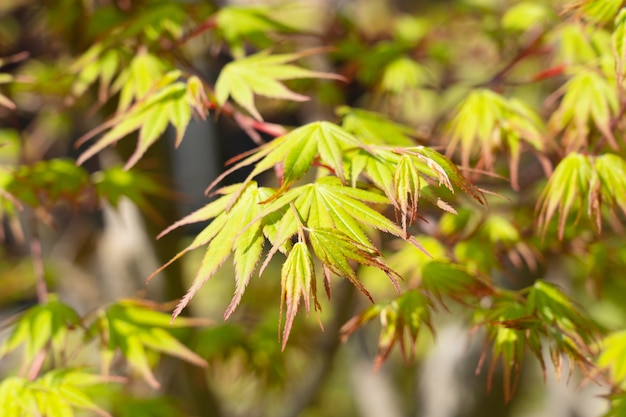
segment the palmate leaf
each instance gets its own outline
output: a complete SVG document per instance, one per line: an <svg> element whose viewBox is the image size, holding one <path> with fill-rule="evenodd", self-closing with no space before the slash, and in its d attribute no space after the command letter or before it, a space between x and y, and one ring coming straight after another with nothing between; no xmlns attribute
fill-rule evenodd
<svg viewBox="0 0 626 417"><path fill-rule="evenodd" d="M527 345L532 353L539 359L544 368L541 349L537 333L529 332L529 328L536 326L536 321L528 317L525 306L513 296L504 294L495 298L490 308L482 318L486 323L487 339L492 347L492 355L488 373L488 389L491 389L493 372L499 360L502 364L504 376L503 380L505 399L509 400L516 388L525 351ZM481 369L487 351L486 348L476 371Z"/></svg>
<svg viewBox="0 0 626 417"><path fill-rule="evenodd" d="M138 101L131 107L122 111L106 123L88 133L77 142L82 143L105 130L110 129L91 146L79 156L77 163L81 164L109 145L113 144L134 131L139 131L138 145L124 167L128 169L133 166L154 142L162 136L169 123L176 129L176 145L180 143L191 118L191 106L195 107L198 98L186 83L178 80L182 74L177 71L173 71L166 74L155 83L150 85Z"/></svg>
<svg viewBox="0 0 626 417"><path fill-rule="evenodd" d="M135 56L127 67L118 76L111 87L111 93L120 91L117 114L129 109L132 103L143 99L164 76L168 73L168 69L165 63L156 56L143 49Z"/></svg>
<svg viewBox="0 0 626 417"><path fill-rule="evenodd" d="M469 305L477 303L484 297L488 295L493 294L494 290L491 285L468 271L464 266L443 261L429 261L422 266L421 270L422 278L420 283L420 287L427 294L442 302L447 298L463 304Z"/></svg>
<svg viewBox="0 0 626 417"><path fill-rule="evenodd" d="M290 90L280 81L305 78L343 79L339 75L308 70L288 63L296 60L313 52L305 51L300 53L288 54L270 55L268 51L263 51L254 55L231 62L224 67L219 76L215 86L215 97L219 106L223 106L229 96L252 115L256 119L260 121L262 118L254 103L254 94L272 98L296 101L305 101L309 98Z"/></svg>
<svg viewBox="0 0 626 417"><path fill-rule="evenodd" d="M563 237L565 222L570 211L578 209L578 218L583 212L584 202L587 201L587 215L594 220L598 230L602 231L602 208L606 206L613 212L617 207L626 215L626 161L617 155L608 153L597 157L593 157L576 153L571 153L560 162L545 188L538 202L539 212L539 227L546 231L548 224L558 209L559 229L558 228L559 238Z"/></svg>
<svg viewBox="0 0 626 417"><path fill-rule="evenodd" d="M383 262L380 254L372 245L365 245L353 240L344 234L334 229L320 228L307 228L311 245L315 254L323 264L325 277L326 287L328 290L331 273L346 278L370 300L373 302L373 298L360 281L350 262L354 262L361 265L376 267L386 273L399 292L400 290L398 280L400 277Z"/></svg>
<svg viewBox="0 0 626 417"><path fill-rule="evenodd" d="M590 199L590 207L594 208L598 208L597 218L599 218L599 208L604 204L609 206L612 211L616 206L626 215L626 161L618 155L606 153L595 158L594 166L598 181L600 185L599 196L596 188L593 183L591 184ZM600 223L598 219L597 223L599 229Z"/></svg>
<svg viewBox="0 0 626 417"><path fill-rule="evenodd" d="M214 18L219 32L227 42L234 57L239 59L244 57L244 42L248 41L260 48L272 47L272 40L267 36L272 33L293 33L297 30L289 26L276 20L272 16L280 9L270 6L253 6L243 7L232 6L228 7L224 7L217 12Z"/></svg>
<svg viewBox="0 0 626 417"><path fill-rule="evenodd" d="M202 263L189 290L177 306L173 314L173 318L179 315L182 310L189 302L206 281L211 278L227 258L234 252L236 288L234 296L225 314L225 319L233 312L240 300L261 256L264 239L262 217L258 216L263 207L260 203L271 197L274 192L271 188L258 188L255 181L244 184L239 184L220 190L223 196L177 222L161 233L160 237L178 227L189 224L213 219L207 227L199 233L189 246L184 249L152 275L149 280L161 270L190 251L206 245L207 247ZM234 195L237 200L229 209Z"/></svg>
<svg viewBox="0 0 626 417"><path fill-rule="evenodd" d="M304 225L309 228L335 229L349 238L363 245L372 245L359 224L361 224L405 239L415 240L406 236L405 232L397 225L379 212L371 208L365 203L382 204L389 204L389 200L383 195L370 191L344 186L337 177L321 177L314 183L292 188L268 203L260 213L263 216L277 211L292 203ZM294 221L293 217L286 217L280 223Z"/></svg>
<svg viewBox="0 0 626 417"><path fill-rule="evenodd" d="M538 221L538 226L543 229L543 233L545 234L549 222L558 210L558 228L559 238L563 237L567 217L570 212L578 201L579 216L583 205L584 200L589 188L589 184L592 176L592 166L587 156L576 153L571 153L562 160L555 169L538 201L539 212Z"/></svg>
<svg viewBox="0 0 626 417"><path fill-rule="evenodd" d="M518 167L523 143L530 145L531 149L541 152L544 148L543 122L532 109L517 99L508 99L490 90L484 89L478 89L471 92L457 108L454 116L450 123L450 139L445 155L450 156L460 147L462 166L467 169L470 165L470 160L473 155L480 154L479 163L490 169L496 164L495 154L496 150L507 150L510 154L510 168L511 184L514 188L518 188Z"/></svg>
<svg viewBox="0 0 626 417"><path fill-rule="evenodd" d="M88 330L89 334L100 339L103 374L108 375L110 370L111 360L118 349L129 363L130 367L140 374L149 385L155 388L160 386L153 373L151 364L148 357L148 351L164 353L181 359L198 366L206 366L206 362L172 335L170 329L172 325L178 328L204 324L204 322L187 318L181 318L174 324L170 323L171 319L169 315L155 310L152 305L132 300L122 300L100 311Z"/></svg>
<svg viewBox="0 0 626 417"><path fill-rule="evenodd" d="M361 174L370 180L386 194L396 209L396 217L400 218L404 230L417 216L417 203L421 197L445 211L454 212L453 208L447 203L442 200L427 186L432 183L438 186L443 186L454 193L456 189L460 189L483 205L486 201L482 193L462 175L457 167L448 159L432 149L421 146L404 148L369 145L364 149L359 149L357 154L351 159L350 174L353 182Z"/></svg>
<svg viewBox="0 0 626 417"><path fill-rule="evenodd" d="M359 109L343 106L338 108L336 112L342 119L342 127L347 131L355 135L358 139L367 144L405 146L413 146L415 141L410 138L416 133L414 129L394 122L377 113Z"/></svg>
<svg viewBox="0 0 626 417"><path fill-rule="evenodd" d="M98 406L85 392L85 387L106 382L105 378L77 370L65 369L51 371L32 381L18 377L9 377L0 382L0 407L3 417L70 417L83 414L75 414L74 409L90 412L99 416L110 417L110 414Z"/></svg>
<svg viewBox="0 0 626 417"><path fill-rule="evenodd" d="M592 123L602 134L612 148L619 149L612 131L611 124L612 117L617 114L619 106L617 91L613 85L600 73L591 69L577 68L571 78L559 91L564 95L558 108L553 114L549 121L549 128L555 133L564 132L563 141L568 151L577 151L588 144L589 132L589 127Z"/></svg>
<svg viewBox="0 0 626 417"><path fill-rule="evenodd" d="M550 358L559 377L562 358L566 357L584 370L588 369L591 363L590 359L593 355L592 347L598 334L598 328L580 309L570 298L555 286L542 280L537 280L533 286L517 292L500 290L492 296L492 305L488 308L479 308L475 318L479 325L486 327L488 341L492 348L492 357L489 369L489 385L496 363L501 360L504 370L505 399L509 400L518 382L520 368L526 347L536 357L544 371L543 346L547 344L550 354ZM479 365L480 369L487 352L485 351Z"/></svg>
<svg viewBox="0 0 626 417"><path fill-rule="evenodd" d="M72 93L77 96L83 95L93 83L99 80L98 95L98 99L102 103L113 93L112 88L112 83L115 76L119 70L123 60L127 55L124 50L115 48L106 48L105 44L101 42L95 44L76 60L70 68L70 71L76 75L76 79L72 86Z"/></svg>
<svg viewBox="0 0 626 417"><path fill-rule="evenodd" d="M16 170L11 173L11 181L6 184L5 190L20 201L33 207L48 207L61 200L77 205L81 203L90 203L88 190L91 186L87 171L81 167L77 167L73 161L59 158L38 162L32 165L22 165Z"/></svg>
<svg viewBox="0 0 626 417"><path fill-rule="evenodd" d="M380 81L380 89L385 92L398 95L402 94L415 89L428 82L429 77L424 67L414 60L406 56L401 56L388 63L384 68Z"/></svg>
<svg viewBox="0 0 626 417"><path fill-rule="evenodd" d="M417 340L420 330L425 326L434 334L431 318L431 311L433 307L427 297L417 290L408 290L396 299L387 303L374 304L363 312L347 322L340 330L344 340L357 330L374 318L379 317L382 326L379 338L378 350L374 366L375 370L380 368L397 343L399 344L405 361L411 360L414 354Z"/></svg>
<svg viewBox="0 0 626 417"><path fill-rule="evenodd" d="M105 200L114 207L117 207L120 201L123 197L127 198L135 204L140 209L153 219L162 219L161 215L149 202L148 196L167 197L173 197L172 193L165 185L161 184L144 172L132 169L126 170L117 164L104 170L95 172L91 177L91 180L99 197Z"/></svg>
<svg viewBox="0 0 626 417"><path fill-rule="evenodd" d="M280 178L283 190L287 189L291 184L303 176L310 168L315 159L319 156L319 161L332 169L335 175L344 181L344 153L351 149L357 148L362 145L355 137L336 125L329 122L321 121L307 124L275 139L271 142L260 147L247 157L235 164L216 179L209 188L210 189L231 173L243 167L255 164L246 181L250 181L256 176L279 165L283 174Z"/></svg>
<svg viewBox="0 0 626 417"><path fill-rule="evenodd" d="M55 294L50 294L47 302L33 307L26 311L17 321L13 330L0 346L0 358L11 352L21 345L25 347L23 360L24 364L30 364L38 353L47 348L50 342L51 353L60 354L65 351L68 334L70 330L80 328L81 320L77 313L69 306L61 302Z"/></svg>

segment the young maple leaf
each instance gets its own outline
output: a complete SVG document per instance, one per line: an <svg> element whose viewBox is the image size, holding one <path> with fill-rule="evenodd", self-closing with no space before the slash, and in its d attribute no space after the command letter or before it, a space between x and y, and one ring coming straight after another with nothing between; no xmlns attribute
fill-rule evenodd
<svg viewBox="0 0 626 417"><path fill-rule="evenodd" d="M343 80L342 76L335 74L318 72L288 64L290 62L310 54L316 51L305 51L298 53L288 54L270 55L268 51L263 51L254 55L231 62L224 67L215 85L215 97L219 106L223 106L229 96L252 115L256 119L261 122L262 118L255 105L254 100L254 94L272 98L296 101L307 101L309 97L294 92L287 88L281 81L294 79L309 78L321 78Z"/></svg>

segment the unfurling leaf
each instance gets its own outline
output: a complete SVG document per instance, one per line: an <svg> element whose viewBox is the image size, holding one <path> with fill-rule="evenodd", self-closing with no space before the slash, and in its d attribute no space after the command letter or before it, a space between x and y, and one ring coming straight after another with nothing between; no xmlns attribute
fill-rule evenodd
<svg viewBox="0 0 626 417"><path fill-rule="evenodd" d="M310 53L306 51L294 54L269 55L268 51L263 51L254 55L231 62L224 67L220 74L215 86L215 94L218 106L223 106L229 96L238 104L248 111L256 120L263 120L254 103L254 94L271 98L298 101L307 101L308 97L289 90L281 81L305 78L343 79L339 75L314 71L288 64Z"/></svg>
<svg viewBox="0 0 626 417"><path fill-rule="evenodd" d="M544 150L543 135L543 125L541 120L534 111L517 99L508 99L490 90L480 89L471 92L457 108L450 125L451 136L446 152L449 157L460 146L462 164L465 169L469 168L471 156L479 155L479 163L490 170L496 163L495 152L499 150L507 150L510 155L510 168L511 184L514 188L518 188L517 176L522 143L527 143L533 150L540 151Z"/></svg>
<svg viewBox="0 0 626 417"><path fill-rule="evenodd" d="M539 227L544 229L544 234L548 224L558 209L559 237L562 238L567 217L571 210L578 210L577 219L582 215L585 200L587 204L587 214L595 223L598 230L602 230L602 208L606 206L613 212L617 207L626 215L626 161L617 155L607 154L595 157L573 153L566 157L560 162L545 188L539 200Z"/></svg>
<svg viewBox="0 0 626 417"><path fill-rule="evenodd" d="M553 285L538 279L533 286L517 292L500 290L494 294L489 308L477 310L478 324L486 327L488 340L492 346L492 357L489 369L488 385L491 386L491 380L496 363L501 360L504 370L504 385L506 401L510 400L519 379L520 367L527 347L536 358L545 372L544 352L543 345L547 344L550 354L550 358L559 377L562 358L566 357L586 372L590 366L593 353L590 347L597 336L598 328L574 303L569 297ZM487 344L478 367L479 372L487 352Z"/></svg>
<svg viewBox="0 0 626 417"><path fill-rule="evenodd" d="M575 153L571 153L562 160L558 165L549 180L539 200L539 209L538 224L545 234L548 224L558 209L558 228L559 238L563 237L567 217L571 210L575 208L575 203L578 203L579 214L588 191L592 173L592 167L587 156Z"/></svg>
<svg viewBox="0 0 626 417"><path fill-rule="evenodd" d="M611 120L618 112L619 102L616 88L598 71L587 69L577 69L571 79L559 90L564 94L559 107L549 120L549 128L556 133L563 132L563 141L567 150L576 151L589 144L590 127L592 123L601 133L613 149L619 149L612 131Z"/></svg>
<svg viewBox="0 0 626 417"><path fill-rule="evenodd" d="M379 369L391 352L392 348L398 343L405 361L411 360L415 352L416 343L421 329L424 325L434 334L431 318L431 312L432 306L428 298L418 291L414 290L409 290L392 302L375 304L368 308L364 312L348 321L341 329L342 337L344 341L354 332L374 318L379 317L381 325L381 330L377 355L375 361L374 368Z"/></svg>

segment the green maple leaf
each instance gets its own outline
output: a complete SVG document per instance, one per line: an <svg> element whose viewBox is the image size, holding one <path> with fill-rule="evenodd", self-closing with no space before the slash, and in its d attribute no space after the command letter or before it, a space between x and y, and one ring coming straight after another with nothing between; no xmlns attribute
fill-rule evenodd
<svg viewBox="0 0 626 417"><path fill-rule="evenodd" d="M374 365L375 369L379 369L390 354L395 345L399 343L404 360L408 362L413 358L420 330L425 326L434 334L431 316L432 305L428 298L415 289L406 292L396 299L386 303L378 303L368 307L365 311L349 320L340 330L344 340L361 327L375 318L379 318L381 323L381 331L379 337L378 350Z"/></svg>
<svg viewBox="0 0 626 417"><path fill-rule="evenodd" d="M344 167L344 155L348 150L357 148L362 145L356 138L340 127L329 122L319 121L302 126L258 148L250 155L235 164L216 179L209 187L210 189L228 175L237 170L250 165L255 164L253 169L247 178L245 182L268 170L280 166L282 173L280 179L282 186L276 197L307 172L317 157L320 163L333 170L334 174L340 178L345 180Z"/></svg>
<svg viewBox="0 0 626 417"><path fill-rule="evenodd" d="M258 215L263 207L260 203L271 197L274 192L271 188L258 188L255 182L250 182L244 185L240 184L222 189L223 196L177 222L161 233L160 237L178 227L192 223L212 220L210 224L202 231L196 237L188 247L184 249L152 275L150 279L161 270L190 251L206 245L206 251L200 267L191 286L174 311L173 318L179 315L182 310L189 302L206 281L211 278L227 258L234 252L236 289L232 300L225 314L225 319L233 312L240 300L261 256L264 240L263 220ZM236 202L230 207L234 195Z"/></svg>
<svg viewBox="0 0 626 417"><path fill-rule="evenodd" d="M180 144L186 129L191 119L191 106L196 106L198 98L195 84L188 84L178 80L181 76L180 71L172 71L164 75L147 89L142 88L142 92L146 90L139 100L128 108L123 110L110 120L82 137L77 143L83 143L103 131L110 129L77 158L77 163L81 164L106 147L115 143L124 137L135 131L139 132L138 143L135 151L125 165L127 169L134 166L152 144L161 137L169 124L175 127L176 133L176 145Z"/></svg>
<svg viewBox="0 0 626 417"><path fill-rule="evenodd" d="M305 51L300 53L288 54L270 55L268 51L263 51L254 55L231 62L225 66L219 76L215 86L215 96L219 106L223 106L230 95L236 103L246 109L256 120L263 120L254 103L254 94L271 98L298 101L307 101L308 97L289 90L281 81L294 79L309 78L343 79L339 75L308 70L288 63L308 55L312 51Z"/></svg>
<svg viewBox="0 0 626 417"><path fill-rule="evenodd" d="M587 145L590 131L589 127L592 123L602 134L613 149L619 149L611 127L611 119L618 113L619 105L617 90L602 73L593 69L581 68L573 68L574 73L570 79L559 91L563 96L558 109L553 113L548 126L555 132L563 132L563 140L569 150L577 151Z"/></svg>
<svg viewBox="0 0 626 417"><path fill-rule="evenodd" d="M11 352L21 345L25 345L24 358L24 363L28 364L32 362L38 353L45 349L49 343L53 353L61 354L66 347L69 331L80 327L80 317L72 308L59 301L55 294L50 294L47 302L33 307L26 311L17 321L13 330L10 335L0 346L0 358Z"/></svg>
<svg viewBox="0 0 626 417"><path fill-rule="evenodd" d="M90 412L101 417L110 417L109 413L97 406L85 392L85 387L106 382L105 378L73 369L62 369L50 371L33 381L19 377L9 377L0 382L0 407L3 417L37 417L41 416L54 417L71 417L84 414L75 414L74 409Z"/></svg>
<svg viewBox="0 0 626 417"><path fill-rule="evenodd" d="M622 330L611 333L603 339L601 353L598 358L597 363L600 368L608 368L611 378L613 382L622 386L626 383L626 331Z"/></svg>
<svg viewBox="0 0 626 417"><path fill-rule="evenodd" d="M518 187L517 181L519 161L523 143L530 145L533 150L540 151L544 149L543 124L538 115L529 107L515 98L508 99L488 89L478 89L471 92L457 107L455 115L450 124L451 137L446 152L448 156L452 155L456 149L460 147L462 166L467 169L470 165L470 159L473 155L480 154L480 159L488 169L492 169L496 162L495 150L504 149L510 153L510 169L511 183L514 188Z"/></svg>
<svg viewBox="0 0 626 417"><path fill-rule="evenodd" d="M416 134L415 129L394 122L386 118L382 115L374 112L343 106L337 109L336 113L342 117L342 127L347 131L353 134L365 143L380 145L413 146L415 141L410 138Z"/></svg>
<svg viewBox="0 0 626 417"><path fill-rule="evenodd" d="M310 299L313 298L316 308L318 308L316 293L316 289L315 272L311 255L305 242L298 242L292 248L281 270L281 313L283 310L283 304L286 308L285 315L286 316L282 339L282 349L284 350L292 327L295 316L297 313L302 299L307 315L310 311Z"/></svg>
<svg viewBox="0 0 626 417"><path fill-rule="evenodd" d="M88 329L89 334L99 336L101 343L101 350L103 374L107 376L115 353L118 349L133 369L139 373L148 384L155 388L160 386L152 371L152 366L148 355L150 351L163 353L177 357L198 366L206 366L206 362L183 344L171 334L171 319L168 314L157 311L149 304L131 300L122 300L100 311L97 317ZM182 327L203 324L203 322L186 318L181 318L173 326Z"/></svg>
<svg viewBox="0 0 626 417"><path fill-rule="evenodd" d="M151 205L147 196L169 197L173 197L173 193L146 173L134 169L126 170L117 164L104 170L96 172L91 176L91 180L99 197L104 199L115 208L123 197L127 198L134 203L149 216L155 220L162 220L160 213Z"/></svg>
<svg viewBox="0 0 626 417"><path fill-rule="evenodd" d="M295 33L295 29L276 20L272 17L281 9L270 6L255 6L241 7L232 6L225 7L218 11L215 16L217 27L229 46L234 56L241 59L245 53L245 46L244 42L248 41L261 48L272 47L272 40L266 35L270 33Z"/></svg>

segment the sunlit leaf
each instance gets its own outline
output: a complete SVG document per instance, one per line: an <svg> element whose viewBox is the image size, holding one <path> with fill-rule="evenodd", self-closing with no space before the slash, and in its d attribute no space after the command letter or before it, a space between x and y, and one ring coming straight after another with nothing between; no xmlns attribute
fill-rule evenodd
<svg viewBox="0 0 626 417"><path fill-rule="evenodd" d="M615 19L615 27L611 37L613 55L616 65L617 84L618 86L622 84L626 75L625 67L626 55L626 9L622 8Z"/></svg>
<svg viewBox="0 0 626 417"><path fill-rule="evenodd" d="M249 181L256 176L277 166L282 166L281 188L285 189L295 181L303 176L309 169L314 159L319 156L320 162L327 165L339 178L344 179L344 154L348 149L357 148L362 145L355 137L338 126L324 121L310 123L300 127L260 147L252 154L236 164L215 180L212 184L216 184L227 175L243 167L255 164L247 179Z"/></svg>
<svg viewBox="0 0 626 417"><path fill-rule="evenodd" d="M392 61L384 68L380 82L380 89L398 95L426 84L429 78L425 69L417 62L405 56L402 56Z"/></svg>
<svg viewBox="0 0 626 417"><path fill-rule="evenodd" d="M415 135L415 130L407 126L395 123L382 115L377 113L359 109L343 106L337 109L337 114L342 117L342 127L347 131L358 137L362 141L370 144L385 145L412 146L414 143L410 136Z"/></svg>
<svg viewBox="0 0 626 417"><path fill-rule="evenodd" d="M598 333L598 328L572 300L555 286L542 280L537 280L533 286L517 292L499 290L492 298L492 305L485 309L478 309L476 318L480 324L486 326L488 340L492 346L492 357L489 369L489 386L497 362L501 360L504 370L504 380L505 398L509 401L517 385L526 347L534 355L545 372L544 353L543 346L547 345L554 368L559 378L563 357L567 358L586 372L591 364L590 359L593 354L592 348ZM482 358L478 369L482 367ZM486 350L483 354L483 360L486 355Z"/></svg>
<svg viewBox="0 0 626 417"><path fill-rule="evenodd" d="M369 299L373 302L373 298L361 282L351 264L353 262L362 265L375 267L381 270L387 274L399 291L399 286L397 280L399 276L385 264L377 250L371 246L362 244L352 239L343 233L335 229L317 228L308 228L309 239L315 255L319 258L324 267L324 273L328 282L330 273L346 278Z"/></svg>
<svg viewBox="0 0 626 417"><path fill-rule="evenodd" d="M601 210L606 206L614 214L616 207L626 214L626 199L624 195L626 188L626 181L624 177L626 173L626 161L614 154L606 154L596 157L573 153L561 161L543 192L539 202L539 226L546 231L547 225L558 209L559 213L559 237L562 238L566 220L570 211L578 209L577 219L583 214L584 203L587 203L587 214L595 223L598 230L602 231L602 218L606 213Z"/></svg>
<svg viewBox="0 0 626 417"><path fill-rule="evenodd" d="M171 333L171 315L154 310L150 305L131 300L122 300L98 312L98 316L88 329L90 334L99 338L102 357L103 374L108 376L111 359L114 353L119 350L128 362L131 368L138 372L147 383L156 389L160 386L152 371L152 364L148 356L148 352L159 352L174 356L198 366L205 366L206 362L177 339ZM183 327L204 324L188 318L181 318L174 323L175 327Z"/></svg>
<svg viewBox="0 0 626 417"><path fill-rule="evenodd" d="M531 148L541 152L544 148L543 139L543 125L541 120L532 109L517 99L508 99L490 90L479 89L473 91L458 105L450 125L450 141L447 146L446 155L450 156L460 146L461 158L463 167L467 169L473 156L479 156L479 163L489 169L493 168L496 162L496 151L503 150L508 151L511 157L509 162L512 187L517 188L517 175L522 143L529 144Z"/></svg>
<svg viewBox="0 0 626 417"><path fill-rule="evenodd" d="M266 48L272 46L272 41L267 34L274 33L292 33L296 30L276 20L272 17L276 12L276 8L269 6L252 6L244 7L230 6L221 8L215 15L215 21L220 33L229 45L234 56L239 59L244 57L244 41L249 41L261 48Z"/></svg>
<svg viewBox="0 0 626 417"><path fill-rule="evenodd" d="M167 67L162 60L152 54L145 51L144 49L132 59L129 66L122 71L115 80L111 88L113 92L120 91L120 95L117 112L119 114L129 109L133 101L137 101L142 99L148 94L155 84L165 76L167 72Z"/></svg>
<svg viewBox="0 0 626 417"><path fill-rule="evenodd" d="M290 54L270 55L266 50L254 55L231 62L224 67L219 76L215 86L215 94L218 105L223 106L229 96L252 115L256 120L263 120L254 103L254 94L271 98L298 101L307 101L308 97L289 90L281 81L304 78L315 78L342 79L338 75L313 71L293 65L287 63L297 60L308 52Z"/></svg>
<svg viewBox="0 0 626 417"><path fill-rule="evenodd" d="M106 129L110 129L85 151L80 156L76 162L81 164L108 146L113 144L133 132L138 131L138 142L135 151L127 162L125 168L129 168L136 164L150 146L160 138L169 124L173 125L176 131L176 144L179 144L191 119L191 105L195 104L196 97L190 97L186 83L177 80L181 75L177 70L166 74L144 90L140 100L131 107L126 109L104 124L85 135L78 141L81 143L93 137Z"/></svg>
<svg viewBox="0 0 626 417"><path fill-rule="evenodd" d="M302 299L307 315L310 310L310 300L312 297L317 306L316 293L315 273L311 255L305 242L299 242L294 245L282 267L281 274L281 311L285 305L285 322L282 339L282 348L285 348L294 320L299 308Z"/></svg>
<svg viewBox="0 0 626 417"><path fill-rule="evenodd" d="M570 8L575 10L579 14L592 21L598 23L605 24L612 21L620 9L623 2L618 0L582 0L577 2L573 2Z"/></svg>
<svg viewBox="0 0 626 417"><path fill-rule="evenodd" d="M611 147L617 150L618 146L612 131L611 122L612 117L617 113L619 106L616 88L609 81L598 72L590 69L577 69L572 77L561 89L563 96L559 107L552 115L549 122L550 129L556 132L563 132L563 142L568 150L577 151L589 143L590 125L594 126L600 131Z"/></svg>
<svg viewBox="0 0 626 417"><path fill-rule="evenodd" d="M48 346L58 359L65 350L69 331L80 327L81 319L73 309L60 301L56 295L50 294L47 302L30 308L18 319L10 335L0 346L0 358L13 351L21 345L25 347L23 362L28 365L34 360L35 356L48 347Z"/></svg>
<svg viewBox="0 0 626 417"><path fill-rule="evenodd" d="M234 252L234 261L236 269L236 287L235 294L225 314L226 318L232 313L238 304L252 275L256 269L256 265L261 255L263 243L263 218L257 218L263 207L260 203L271 197L274 191L268 188L258 188L255 182L251 182L246 185L239 184L222 191L225 195L184 218L168 228L160 235L164 235L175 228L188 224L213 219L209 225L197 235L193 242L157 271L152 276L188 252L206 245L206 251L201 265L190 288L177 306L173 314L173 318L179 315L182 310L189 302L206 281L211 278L229 256ZM236 196L236 202L227 210L232 197Z"/></svg>
<svg viewBox="0 0 626 417"><path fill-rule="evenodd" d="M569 212L578 208L579 216L588 191L592 173L592 167L588 157L584 155L575 153L569 153L557 166L540 197L538 205L539 209L538 224L545 234L548 224L554 215L558 212L558 228L559 238L563 237L566 222Z"/></svg>
<svg viewBox="0 0 626 417"><path fill-rule="evenodd" d="M38 417L42 416L55 417L73 417L75 409L87 411L99 416L110 417L110 414L96 404L85 392L85 387L106 382L101 376L70 369L52 370L33 381L18 377L9 377L0 382L0 407L5 417Z"/></svg>
<svg viewBox="0 0 626 417"><path fill-rule="evenodd" d="M626 381L626 331L616 331L606 336L601 343L601 352L596 363L602 368L606 368L609 370L612 381L623 386Z"/></svg>
<svg viewBox="0 0 626 417"><path fill-rule="evenodd" d="M556 20L557 16L551 8L547 5L527 1L523 1L510 7L502 17L502 25L506 30L525 31L537 27L542 28Z"/></svg>

